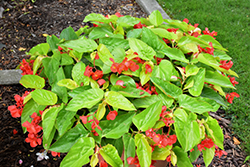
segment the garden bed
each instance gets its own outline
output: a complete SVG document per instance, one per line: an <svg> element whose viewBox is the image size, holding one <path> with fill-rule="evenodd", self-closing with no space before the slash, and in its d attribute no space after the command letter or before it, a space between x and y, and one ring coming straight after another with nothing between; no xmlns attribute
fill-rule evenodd
<svg viewBox="0 0 250 167"><path fill-rule="evenodd" d="M130 15L138 17L145 17L147 16L133 0L120 1L110 0L97 0L93 1L87 0L66 0L52 1L47 0L43 1L38 1L34 3L19 1L2 1L0 6L4 7L8 11L4 13L0 23L0 41L7 47L1 48L0 59L0 70L11 69L15 69L23 58L28 58L24 53L39 43L45 42L45 36L48 34L54 34L58 35L65 28L71 26L76 30L85 25L82 21L86 15L93 12L100 13L105 15L119 12L123 15ZM5 166L58 166L62 159L63 155L59 158L53 158L51 155L49 160L37 161L36 153L44 151L41 146L34 149L24 142L26 135L22 133L22 129L20 125L20 119L13 119L6 108L14 103L13 99L15 94L22 95L26 90L20 85L12 85L10 86L0 86L0 93L1 97L0 106L0 127L1 125L0 134L1 143L0 146L0 164L4 164ZM225 151L229 154L226 156L222 156L219 160L216 156L210 166L221 166L225 167L230 166L247 166L243 164L245 156L238 145L239 143L235 137L231 135L231 132L226 121L218 120L223 129L225 136ZM215 115L223 117L224 111L218 110ZM200 164L204 166L203 160L200 158L193 164ZM12 133L14 129L17 130L17 134ZM20 165L20 160L22 160L22 164Z"/></svg>

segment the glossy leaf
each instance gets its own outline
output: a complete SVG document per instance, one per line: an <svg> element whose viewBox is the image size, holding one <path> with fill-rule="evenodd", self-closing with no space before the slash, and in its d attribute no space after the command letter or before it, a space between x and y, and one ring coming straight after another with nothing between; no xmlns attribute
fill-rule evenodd
<svg viewBox="0 0 250 167"><path fill-rule="evenodd" d="M213 110L213 106L212 106L206 102L205 101L197 100L197 99L187 95L183 94L178 97L178 101L181 108L182 107L192 112L201 114L205 112L207 112Z"/></svg>
<svg viewBox="0 0 250 167"><path fill-rule="evenodd" d="M67 54L61 54L61 64L59 65L70 65L74 63L74 60Z"/></svg>
<svg viewBox="0 0 250 167"><path fill-rule="evenodd" d="M176 98L180 95L182 94L182 90L177 86L173 84L168 81L164 81L160 79L155 77L151 77L151 80L157 88L158 88L166 95L170 97Z"/></svg>
<svg viewBox="0 0 250 167"><path fill-rule="evenodd" d="M41 77L36 75L23 75L20 81L20 85L21 84L26 88L40 89L44 87L45 86L45 82L44 78Z"/></svg>
<svg viewBox="0 0 250 167"><path fill-rule="evenodd" d="M115 74L112 74L110 78L110 80L112 84L112 85L116 85L117 80L122 80L124 82L123 86L129 87L136 88L136 84L133 78L129 76L124 75L120 75L118 78Z"/></svg>
<svg viewBox="0 0 250 167"><path fill-rule="evenodd" d="M172 72L174 69L173 65L170 61L166 60L162 60L158 66L155 66L152 72L152 76L156 77L161 78L167 81L170 81L171 75L172 77Z"/></svg>
<svg viewBox="0 0 250 167"><path fill-rule="evenodd" d="M89 163L89 156L93 154L94 153L95 141L93 138L89 137L82 137L72 146L70 150L66 156L62 161L60 165L60 167L69 167L67 166L81 167L86 164Z"/></svg>
<svg viewBox="0 0 250 167"><path fill-rule="evenodd" d="M133 29L129 31L128 31L126 35L127 35L127 38L139 38L141 36L142 30L143 29Z"/></svg>
<svg viewBox="0 0 250 167"><path fill-rule="evenodd" d="M227 108L227 104L223 98L214 90L213 89L204 87L202 91L202 92L201 96L204 97L208 98L215 101L219 104Z"/></svg>
<svg viewBox="0 0 250 167"><path fill-rule="evenodd" d="M98 109L96 115L97 120L101 120L104 116L106 112L106 104L107 103L103 102L98 105Z"/></svg>
<svg viewBox="0 0 250 167"><path fill-rule="evenodd" d="M75 64L72 70L72 77L76 83L80 86L82 82L84 85L88 85L89 83L89 78L86 76L84 74L86 66L85 65L83 62L79 62Z"/></svg>
<svg viewBox="0 0 250 167"><path fill-rule="evenodd" d="M200 96L201 93L204 85L205 73L205 69L203 68L204 69L200 69L198 73L195 75L191 77L194 81L194 83L192 87L188 89L189 93L193 96Z"/></svg>
<svg viewBox="0 0 250 167"><path fill-rule="evenodd" d="M91 167L95 167L98 163L99 162L98 153L96 153L91 156L90 165Z"/></svg>
<svg viewBox="0 0 250 167"><path fill-rule="evenodd" d="M195 146L193 151L191 153L191 150L189 156L190 154L190 161L193 162L198 158L201 153L198 149L198 148L199 147Z"/></svg>
<svg viewBox="0 0 250 167"><path fill-rule="evenodd" d="M44 72L45 74L49 80L49 84L52 85L55 81L57 77L56 78L56 74L59 68L60 63L59 62L56 58L52 57L53 58L47 57L43 59L42 58L42 62L44 67Z"/></svg>
<svg viewBox="0 0 250 167"><path fill-rule="evenodd" d="M145 136L146 135L140 134L139 133L135 135L135 144L137 148L136 151L136 153L138 157L140 165L144 167L149 167L151 163L152 148L150 146Z"/></svg>
<svg viewBox="0 0 250 167"><path fill-rule="evenodd" d="M60 39L59 39L54 35L50 36L48 36L47 35L46 40L50 47L52 51L58 49L58 46L57 45L60 41Z"/></svg>
<svg viewBox="0 0 250 167"><path fill-rule="evenodd" d="M71 26L66 28L61 32L60 37L60 39L71 40L78 39L78 37L75 32L73 28Z"/></svg>
<svg viewBox="0 0 250 167"><path fill-rule="evenodd" d="M202 150L203 155L203 159L206 167L210 166L209 165L212 161L214 157L215 151L215 146L211 147L213 148L206 148L206 150Z"/></svg>
<svg viewBox="0 0 250 167"><path fill-rule="evenodd" d="M95 28L91 31L89 35L89 39L94 39L92 40L105 37L112 36L114 35L111 30L105 27L97 27Z"/></svg>
<svg viewBox="0 0 250 167"><path fill-rule="evenodd" d="M32 93L31 91L31 95L34 100L35 101L39 104L42 105L52 105L56 104L56 103L58 99L57 100L57 95L54 93L50 91L42 89L38 89L34 90Z"/></svg>
<svg viewBox="0 0 250 167"><path fill-rule="evenodd" d="M96 88L94 89L89 89L79 94L72 99L68 104L66 108L66 110L72 111L76 111L82 108L90 108L97 104L103 97L104 92L103 91L102 89Z"/></svg>
<svg viewBox="0 0 250 167"><path fill-rule="evenodd" d="M147 45L147 44L140 40L135 38L131 38L127 39L129 40L129 45L131 49L135 52L137 52L139 57L144 60L149 60L153 59L153 58L156 54L156 53L153 48Z"/></svg>
<svg viewBox="0 0 250 167"><path fill-rule="evenodd" d="M72 146L76 143L79 138L83 137L87 137L89 133L83 126L82 124L77 124L77 125L65 133L59 138L53 144L49 149L49 150L57 152L66 153L69 151Z"/></svg>
<svg viewBox="0 0 250 167"><path fill-rule="evenodd" d="M174 152L177 157L177 166L180 167L193 167L193 166L190 161L186 152L183 151L180 147L176 146L173 148L173 150Z"/></svg>
<svg viewBox="0 0 250 167"><path fill-rule="evenodd" d="M69 89L74 89L78 87L77 83L71 79L63 79L59 81L58 80L57 85L60 86L65 87Z"/></svg>
<svg viewBox="0 0 250 167"><path fill-rule="evenodd" d="M153 152L152 153L152 160L166 160L167 156L171 155L170 154L170 150L172 149L172 146L169 146L168 144L168 146L160 148L157 146L155 147Z"/></svg>
<svg viewBox="0 0 250 167"><path fill-rule="evenodd" d="M91 89L91 86L87 85L88 86L82 86L72 90L68 92L68 95L73 98L74 97L83 92L86 90Z"/></svg>
<svg viewBox="0 0 250 167"><path fill-rule="evenodd" d="M176 40L178 38L176 34L174 33L168 32L166 29L162 28L152 28L151 30L157 35L163 38L165 38L171 40L171 39Z"/></svg>
<svg viewBox="0 0 250 167"><path fill-rule="evenodd" d="M175 48L166 48L160 51L160 52L164 54L172 60L178 60L185 63L189 63L189 62L188 58L187 60L184 54L179 49Z"/></svg>
<svg viewBox="0 0 250 167"><path fill-rule="evenodd" d="M113 167L123 167L123 163L119 156L117 151L115 147L109 144L105 146L100 149L99 151L102 156L107 163Z"/></svg>
<svg viewBox="0 0 250 167"><path fill-rule="evenodd" d="M120 17L118 18L117 23L118 25L126 28L133 27L134 25L139 23L140 22L137 18L127 15L126 16Z"/></svg>
<svg viewBox="0 0 250 167"><path fill-rule="evenodd" d="M150 15L149 17L149 21L156 26L158 26L163 23L163 18L161 14L158 10L154 10Z"/></svg>
<svg viewBox="0 0 250 167"><path fill-rule="evenodd" d="M124 167L129 167L129 165L127 161L127 158L130 157L135 157L135 142L133 137L130 137L132 136L128 133L127 135L127 133L123 135L122 140L123 138L124 152Z"/></svg>
<svg viewBox="0 0 250 167"><path fill-rule="evenodd" d="M37 71L40 67L42 63L42 59L46 57L39 55L41 56L38 56L35 60L33 64L33 75L35 75Z"/></svg>
<svg viewBox="0 0 250 167"><path fill-rule="evenodd" d="M30 55L34 56L45 55L43 56L47 55L48 52L50 47L48 43L43 43L39 44L33 47L28 53Z"/></svg>
<svg viewBox="0 0 250 167"><path fill-rule="evenodd" d="M105 93L105 101L110 105L113 107L129 111L133 110L137 110L136 109L132 103L126 98L121 94L117 92L113 91L110 91Z"/></svg>
<svg viewBox="0 0 250 167"><path fill-rule="evenodd" d="M88 15L84 18L83 22L95 21L98 22L103 22L107 20L107 18L106 18L101 14L92 13Z"/></svg>
<svg viewBox="0 0 250 167"><path fill-rule="evenodd" d="M129 44L127 40L123 39L115 38L100 38L99 42L100 44L104 44L109 50L111 52L116 48L121 48L125 50L127 50L129 48Z"/></svg>
<svg viewBox="0 0 250 167"><path fill-rule="evenodd" d="M118 139L119 138L124 134L128 132L132 122L132 117L136 114L132 112L133 113L129 113L118 116L113 121L111 120L105 120L100 122L100 124L99 124L102 129L102 136L108 138Z"/></svg>
<svg viewBox="0 0 250 167"><path fill-rule="evenodd" d="M152 104L160 100L164 101L163 102L163 106L164 105L168 107L170 107L174 101L174 99L170 98L163 94L158 94L160 95L152 95L147 97L136 99L133 101L134 106L137 108L146 108L150 106Z"/></svg>
<svg viewBox="0 0 250 167"><path fill-rule="evenodd" d="M151 128L155 125L156 121L159 120L162 107L162 101L159 101L151 105L147 108L135 116L133 118L133 122L139 131L140 130L145 131Z"/></svg>
<svg viewBox="0 0 250 167"><path fill-rule="evenodd" d="M107 47L103 44L99 44L98 48L97 46L98 54L103 63L109 66L111 66L113 62L109 59L111 58L114 59L113 55L111 54Z"/></svg>
<svg viewBox="0 0 250 167"><path fill-rule="evenodd" d="M212 42L212 45L214 48L222 50L227 51L227 49L223 48L221 44L215 39L213 37L209 35L203 35L199 36L200 39L208 43L211 42Z"/></svg>
<svg viewBox="0 0 250 167"><path fill-rule="evenodd" d="M77 40L72 40L64 42L65 43L60 43L59 47L60 46L64 46L72 49L78 52L90 52L94 51L97 47L97 45L95 41L91 39L75 39Z"/></svg>
<svg viewBox="0 0 250 167"><path fill-rule="evenodd" d="M115 86L112 86L111 90L114 91L118 92L124 96L124 97L139 98L147 96L149 96L151 95L147 92L143 90L135 88L130 87L122 88L122 87L118 85L113 85Z"/></svg>
<svg viewBox="0 0 250 167"><path fill-rule="evenodd" d="M200 68L196 67L198 66L192 65L187 65L185 69L186 73L186 77L188 77L192 75L195 75L199 72Z"/></svg>

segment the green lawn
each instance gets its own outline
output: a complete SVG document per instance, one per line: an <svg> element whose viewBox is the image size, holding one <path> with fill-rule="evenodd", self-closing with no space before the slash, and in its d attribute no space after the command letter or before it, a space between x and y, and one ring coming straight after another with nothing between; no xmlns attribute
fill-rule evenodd
<svg viewBox="0 0 250 167"><path fill-rule="evenodd" d="M250 5L249 0L187 0L170 1L164 0L157 0L169 16L173 19L183 20L184 18L188 18L191 24L200 23L199 27L203 30L208 27L211 33L213 30L219 33L216 38L223 46L229 50L228 54L233 58L232 60L234 63L232 69L238 73L239 77L237 80L240 84L236 85L237 90L235 90L241 97L233 101L233 103L226 112L228 118L232 118L232 127L235 133L242 141L242 145L249 156L250 154L250 11ZM225 90L231 92L234 90Z"/></svg>

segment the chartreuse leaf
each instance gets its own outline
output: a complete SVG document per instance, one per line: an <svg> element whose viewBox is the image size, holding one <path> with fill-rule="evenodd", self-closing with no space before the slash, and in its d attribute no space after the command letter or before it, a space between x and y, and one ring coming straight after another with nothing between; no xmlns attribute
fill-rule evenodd
<svg viewBox="0 0 250 167"><path fill-rule="evenodd" d="M56 94L50 91L42 89L38 89L34 90L32 93L31 91L31 95L35 102L36 101L38 104L43 105L52 105L56 104L56 103L58 99Z"/></svg>
<svg viewBox="0 0 250 167"><path fill-rule="evenodd" d="M228 77L224 76L221 74L215 71L216 72L210 71L206 71L205 80L205 82L216 85L223 87L230 88L236 89L235 88L230 81Z"/></svg>
<svg viewBox="0 0 250 167"><path fill-rule="evenodd" d="M111 62L110 58L114 59L113 55L111 54L107 47L103 44L99 44L98 48L97 46L98 54L103 63L109 66L113 65L112 64L112 60Z"/></svg>
<svg viewBox="0 0 250 167"><path fill-rule="evenodd" d="M153 71L154 67L154 66L153 62L149 61L149 62L144 63L141 68L140 75L140 82L142 86L148 82L149 81L152 74L152 72L147 72L146 74L146 65L150 65L150 66Z"/></svg>
<svg viewBox="0 0 250 167"><path fill-rule="evenodd" d="M90 52L94 51L97 47L97 45L95 41L91 39L75 39L77 40L72 40L64 42L65 43L60 43L59 46L64 46L72 49L78 52Z"/></svg>
<svg viewBox="0 0 250 167"><path fill-rule="evenodd" d="M118 152L114 146L110 144L109 144L105 146L100 149L99 151L102 156L107 163L113 167L123 167L123 163L121 159L118 154Z"/></svg>
<svg viewBox="0 0 250 167"><path fill-rule="evenodd" d="M72 111L76 111L82 108L90 108L97 104L103 97L104 92L102 91L104 90L97 88L93 88L95 89L89 89L79 94L72 99L68 104L66 108L66 110Z"/></svg>
<svg viewBox="0 0 250 167"><path fill-rule="evenodd" d="M48 43L42 43L40 44L39 44L33 47L28 53L28 55L35 56L43 55L47 55L48 52L50 47Z"/></svg>
<svg viewBox="0 0 250 167"><path fill-rule="evenodd" d="M104 116L106 112L106 104L104 101L98 105L98 109L96 115L97 120L101 120Z"/></svg>
<svg viewBox="0 0 250 167"><path fill-rule="evenodd" d="M207 112L213 110L213 106L212 106L206 102L201 100L199 100L190 96L183 94L179 96L178 95L178 100L180 107L184 108L192 112L201 114L205 112Z"/></svg>
<svg viewBox="0 0 250 167"><path fill-rule="evenodd" d="M210 111L212 112L216 112L220 107L220 104L219 104L215 101L211 99L204 97L199 96L198 98L197 96L197 100L205 101L206 102L210 104L213 108L214 109Z"/></svg>
<svg viewBox="0 0 250 167"><path fill-rule="evenodd" d="M95 141L92 137L81 137L71 148L69 152L68 152L66 156L63 160L60 165L60 167L67 167L72 166L77 167L81 167L89 162L89 156L93 154L94 153Z"/></svg>
<svg viewBox="0 0 250 167"><path fill-rule="evenodd" d="M219 125L217 120L212 118L212 117L209 116L206 121L206 122L205 126L212 138L214 142L219 148L224 149L223 145L224 137L222 130Z"/></svg>
<svg viewBox="0 0 250 167"><path fill-rule="evenodd" d="M158 10L154 10L150 15L149 17L149 21L156 26L158 26L163 23L163 18L161 14Z"/></svg>
<svg viewBox="0 0 250 167"><path fill-rule="evenodd" d="M33 75L35 75L37 71L40 67L42 63L42 59L46 57L41 55L39 56L35 59L35 60L33 64Z"/></svg>
<svg viewBox="0 0 250 167"><path fill-rule="evenodd" d="M172 63L170 61L166 60L162 60L158 66L155 66L152 72L152 76L156 77L161 78L167 81L170 81L170 77L171 79L173 68L174 70Z"/></svg>
<svg viewBox="0 0 250 167"><path fill-rule="evenodd" d="M226 51L214 50L213 54L214 52L214 57L217 57L221 60L231 60L232 58L228 55L224 52Z"/></svg>
<svg viewBox="0 0 250 167"><path fill-rule="evenodd" d="M105 93L105 101L110 105L115 108L117 108L128 111L135 110L136 110L136 109L132 103L126 98L121 94L117 92L113 91L109 91Z"/></svg>
<svg viewBox="0 0 250 167"><path fill-rule="evenodd" d="M137 52L139 57L144 60L149 60L153 59L153 58L156 54L156 53L153 48L149 46L144 42L138 39L134 38L130 38L128 39L129 41L129 45L131 49L135 52Z"/></svg>
<svg viewBox="0 0 250 167"><path fill-rule="evenodd" d="M215 101L219 104L222 105L222 106L227 108L227 104L223 98L217 93L213 90L214 89L204 87L202 91L201 97L205 97Z"/></svg>
<svg viewBox="0 0 250 167"><path fill-rule="evenodd" d="M199 71L201 69L194 65L189 64L191 65L187 65L185 68L186 73L186 77L188 77L194 75L196 75Z"/></svg>
<svg viewBox="0 0 250 167"><path fill-rule="evenodd" d="M127 40L126 39L114 38L100 38L99 41L100 44L104 44L109 50L111 52L116 48L121 48L125 50L127 50L129 48L129 44Z"/></svg>
<svg viewBox="0 0 250 167"><path fill-rule="evenodd" d="M185 63L189 63L189 62L188 58L187 60L183 52L176 48L167 48L163 49L159 52L164 54L172 60L178 60Z"/></svg>
<svg viewBox="0 0 250 167"><path fill-rule="evenodd" d="M57 85L60 86L65 87L72 90L73 89L74 89L78 87L77 83L73 80L71 79L63 79L59 81L58 80Z"/></svg>
<svg viewBox="0 0 250 167"><path fill-rule="evenodd" d="M213 148L206 148L206 150L202 150L203 155L203 159L206 167L208 167L212 160L213 160L215 152L215 146L211 147Z"/></svg>
<svg viewBox="0 0 250 167"><path fill-rule="evenodd" d="M129 128L132 122L132 117L136 114L133 112L131 113L129 113L118 116L115 119L115 121L107 120L101 121L100 124L99 124L102 129L102 136L106 137L107 138L111 138L116 139L120 138L123 134L128 132L129 130Z"/></svg>
<svg viewBox="0 0 250 167"><path fill-rule="evenodd" d="M124 152L124 167L129 167L129 165L127 161L127 158L130 157L134 157L135 155L135 142L133 137L131 137L131 134L127 133L123 135L122 140L123 138Z"/></svg>
<svg viewBox="0 0 250 167"><path fill-rule="evenodd" d="M43 130L43 138L48 139L53 128L55 124L56 119L58 112L64 107L63 103L62 105L57 105L49 108L45 110L43 114L42 114Z"/></svg>
<svg viewBox="0 0 250 167"><path fill-rule="evenodd" d="M101 14L92 13L88 15L84 18L83 22L95 21L98 22L104 22L108 19L106 18Z"/></svg>
<svg viewBox="0 0 250 167"><path fill-rule="evenodd" d="M190 161L186 152L183 151L180 147L176 146L173 148L173 150L174 152L177 157L177 166L180 167L193 167L193 166Z"/></svg>
<svg viewBox="0 0 250 167"><path fill-rule="evenodd" d="M24 106L21 117L21 124L22 124L27 121L30 122L31 122L32 118L30 117L34 112L39 113L39 110L43 111L45 109L46 105L40 105L37 103L32 99L28 101ZM22 127L25 134L26 131L26 128L24 127Z"/></svg>
<svg viewBox="0 0 250 167"><path fill-rule="evenodd" d="M165 38L171 40L171 39L176 40L178 38L176 34L171 32L168 32L166 29L162 28L152 28L151 31L154 31L152 32L159 36L163 38Z"/></svg>
<svg viewBox="0 0 250 167"><path fill-rule="evenodd" d="M83 62L79 62L75 64L72 70L72 77L76 83L80 86L82 82L83 84L84 85L88 85L89 83L89 77L85 76L84 74L86 66L85 65Z"/></svg>
<svg viewBox="0 0 250 167"><path fill-rule="evenodd" d="M140 165L144 167L149 167L151 163L152 148L150 146L145 136L146 135L140 134L136 134L135 137L135 144L137 148L136 151L136 153L138 157Z"/></svg>
<svg viewBox="0 0 250 167"><path fill-rule="evenodd" d="M159 120L160 115L162 107L162 101L159 101L151 105L147 108L132 118L133 122L139 131L140 130L145 131L151 128L155 125L156 121Z"/></svg>
<svg viewBox="0 0 250 167"><path fill-rule="evenodd" d="M66 153L67 153L70 149L76 142L79 138L83 137L87 137L89 133L83 126L83 125L79 123L74 127L65 133L58 139L57 139L55 143L53 143L49 150L57 152Z"/></svg>
<svg viewBox="0 0 250 167"><path fill-rule="evenodd" d="M204 69L200 69L198 73L195 75L190 77L194 80L194 83L192 87L188 89L189 93L194 96L200 96L201 93L204 85L205 73L205 69L203 68Z"/></svg>
<svg viewBox="0 0 250 167"><path fill-rule="evenodd" d="M168 81L165 81L161 79L155 77L151 77L151 80L157 88L158 88L166 95L170 97L177 98L180 94L181 96L182 92L181 88L180 88L177 86L173 84Z"/></svg>
<svg viewBox="0 0 250 167"><path fill-rule="evenodd" d="M99 160L98 156L98 152L97 152L91 156L90 165L92 167L94 167L98 164Z"/></svg>
<svg viewBox="0 0 250 167"><path fill-rule="evenodd" d="M152 160L166 160L167 156L170 155L171 152L170 151L172 148L172 146L167 145L169 146L159 148L158 146L155 147L153 152L152 153Z"/></svg>
<svg viewBox="0 0 250 167"><path fill-rule="evenodd" d="M212 46L217 49L227 51L227 49L223 48L221 44L211 36L209 35L203 35L199 36L200 39L208 43L211 42L212 42Z"/></svg>
<svg viewBox="0 0 250 167"><path fill-rule="evenodd" d="M174 111L174 127L176 132L177 138L182 147L182 148L184 151L185 152L191 149L200 142L200 135L199 126L197 122L193 119L190 118L192 113L190 113L190 116L187 114L185 110L179 108ZM196 116L195 113L194 115Z"/></svg>
<svg viewBox="0 0 250 167"><path fill-rule="evenodd" d="M122 138L121 137L117 139L113 139L103 138L102 142L101 140L101 145L104 146L108 144L110 144L114 146L117 150L118 151L118 155L121 157L123 153L124 149Z"/></svg>
<svg viewBox="0 0 250 167"><path fill-rule="evenodd" d="M45 82L44 78L41 77L36 75L23 75L20 81L20 85L21 83L25 88L29 88L40 89L44 87L45 86Z"/></svg>
<svg viewBox="0 0 250 167"><path fill-rule="evenodd" d="M202 47L210 47L210 45L206 42L202 40L201 40L198 38L191 36L183 36L178 42L178 46L181 47L183 47L188 44L192 43L196 45L196 46L199 45ZM197 46L196 48L198 49Z"/></svg>

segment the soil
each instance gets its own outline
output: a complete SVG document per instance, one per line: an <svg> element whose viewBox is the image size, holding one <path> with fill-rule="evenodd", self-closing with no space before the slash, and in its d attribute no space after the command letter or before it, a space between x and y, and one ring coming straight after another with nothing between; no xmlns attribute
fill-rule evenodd
<svg viewBox="0 0 250 167"><path fill-rule="evenodd" d="M94 12L106 15L119 12L123 15L129 15L137 17L147 17L147 14L145 14L134 0L58 0L54 1L50 0L38 0L34 3L27 0L0 0L0 9L2 6L5 10L0 21L0 70L15 69L22 60L29 57L24 53L29 50L34 46L40 43L46 42L46 34L54 34L58 36L63 29L70 26L77 30L82 26L89 25L82 22L86 15ZM20 118L12 118L7 108L9 106L15 104L14 97L15 93L21 95L27 90L20 85L8 85L4 86L0 86L0 161L0 167L32 166L37 167L42 167L46 166L51 167L58 167L65 154L61 154L61 157L54 158L48 153L49 159L47 160L37 161L36 153L43 151L42 145L34 148L24 141L28 134L23 134L23 133L20 123ZM239 146L239 142L235 136L232 136L231 131L228 125L228 121L221 119L225 114L225 112L220 110L215 113L225 135L225 144L224 142L225 151L229 154L226 156L222 156L221 158L215 157L210 166L233 167L248 167L242 163L246 156ZM200 163L202 167L205 166L201 156L192 164L195 166ZM17 130L17 134L12 133L14 129ZM21 159L23 163L19 163Z"/></svg>

